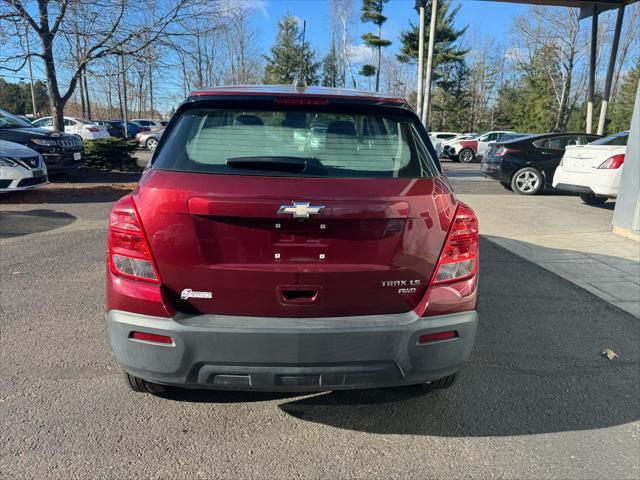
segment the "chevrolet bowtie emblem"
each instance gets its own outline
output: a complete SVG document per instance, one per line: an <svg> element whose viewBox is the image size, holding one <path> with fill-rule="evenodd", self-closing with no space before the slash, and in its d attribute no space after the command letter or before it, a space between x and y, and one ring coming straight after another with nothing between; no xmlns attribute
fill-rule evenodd
<svg viewBox="0 0 640 480"><path fill-rule="evenodd" d="M310 205L310 202L297 202L293 201L291 205L281 205L277 213L280 214L292 214L294 218L309 218L310 215L314 214L318 214L323 212L326 206L314 206Z"/></svg>

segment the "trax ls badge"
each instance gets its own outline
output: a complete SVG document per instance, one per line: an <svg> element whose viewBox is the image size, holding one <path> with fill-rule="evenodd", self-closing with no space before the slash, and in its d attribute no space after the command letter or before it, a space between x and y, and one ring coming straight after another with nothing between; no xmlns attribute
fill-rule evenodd
<svg viewBox="0 0 640 480"><path fill-rule="evenodd" d="M421 285L421 280L417 279L413 280L386 280L380 282L382 287L399 287L396 292L399 294L412 294L417 292L417 287Z"/></svg>
<svg viewBox="0 0 640 480"><path fill-rule="evenodd" d="M191 298L211 299L212 298L212 294L211 292L201 291L194 291L191 289L184 289L181 293L181 299L185 300Z"/></svg>
<svg viewBox="0 0 640 480"><path fill-rule="evenodd" d="M293 201L291 205L281 205L277 213L280 214L292 214L294 218L309 218L310 215L315 214L320 214L325 210L325 206L314 206L310 205L310 202L299 202Z"/></svg>

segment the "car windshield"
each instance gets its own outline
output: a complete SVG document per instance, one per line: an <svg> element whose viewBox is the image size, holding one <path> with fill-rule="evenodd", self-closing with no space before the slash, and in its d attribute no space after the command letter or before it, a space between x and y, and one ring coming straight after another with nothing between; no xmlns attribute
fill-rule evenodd
<svg viewBox="0 0 640 480"><path fill-rule="evenodd" d="M34 126L27 121L0 109L0 128L14 128L31 127Z"/></svg>
<svg viewBox="0 0 640 480"><path fill-rule="evenodd" d="M621 146L626 146L628 139L628 132L623 132L596 140L590 143L589 145L600 145Z"/></svg>
<svg viewBox="0 0 640 480"><path fill-rule="evenodd" d="M355 113L342 107L342 111L284 110L190 109L181 115L154 160L153 167L167 170L240 175L268 175L369 178L425 177L439 175L436 165L426 149L412 117L403 111L397 113L389 109L370 107Z"/></svg>

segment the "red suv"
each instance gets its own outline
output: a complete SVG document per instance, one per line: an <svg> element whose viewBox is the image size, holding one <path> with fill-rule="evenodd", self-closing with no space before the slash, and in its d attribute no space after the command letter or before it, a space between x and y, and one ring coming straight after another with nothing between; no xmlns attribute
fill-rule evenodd
<svg viewBox="0 0 640 480"><path fill-rule="evenodd" d="M457 200L442 172L424 127L404 100L372 93L313 87L257 86L216 88L194 91L173 117L135 191L119 200L111 211L107 276L107 322L113 349L133 390L157 393L169 386L241 390L308 391L418 385L426 390L449 387L473 348L477 325L478 221L472 209Z"/></svg>

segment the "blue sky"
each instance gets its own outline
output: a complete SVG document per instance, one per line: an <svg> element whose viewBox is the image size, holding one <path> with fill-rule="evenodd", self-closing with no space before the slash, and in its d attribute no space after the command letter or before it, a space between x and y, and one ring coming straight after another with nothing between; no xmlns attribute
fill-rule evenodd
<svg viewBox="0 0 640 480"><path fill-rule="evenodd" d="M327 34L328 0L267 0L259 2L261 6L254 18L254 24L258 29L264 45L271 45L276 35L278 19L288 13L307 21L307 37L317 52L322 54L328 43ZM456 18L457 28L468 26L468 32L480 33L488 30L493 37L499 38L506 33L513 18L526 10L526 6L498 2L471 0L457 0L453 4L460 4L461 8ZM414 9L415 0L391 0L385 7L384 14L389 18L383 27L383 36L390 39L397 40L399 33L408 27L410 19L417 22L417 15ZM359 22L355 25L357 29L355 41L360 42L360 35L372 27ZM354 11L359 15L362 0L354 0ZM396 40L390 49L394 52L398 45Z"/></svg>

